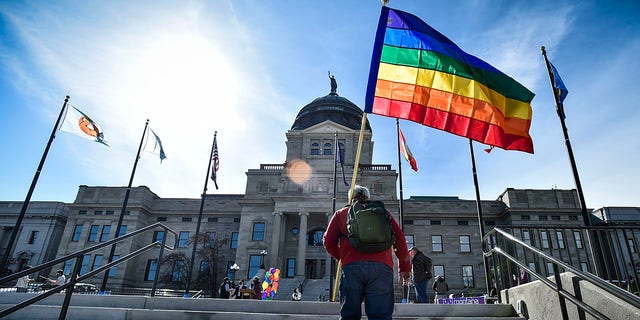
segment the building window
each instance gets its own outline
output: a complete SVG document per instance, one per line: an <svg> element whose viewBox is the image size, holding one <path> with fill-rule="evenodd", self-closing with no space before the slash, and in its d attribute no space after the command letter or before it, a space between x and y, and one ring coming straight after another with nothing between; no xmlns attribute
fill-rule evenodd
<svg viewBox="0 0 640 320"><path fill-rule="evenodd" d="M36 230L32 231L31 232L28 240L28 244L34 244L37 239L38 233L38 231Z"/></svg>
<svg viewBox="0 0 640 320"><path fill-rule="evenodd" d="M154 231L152 243L154 242L158 242L162 243L162 242L164 238L164 231Z"/></svg>
<svg viewBox="0 0 640 320"><path fill-rule="evenodd" d="M102 228L102 232L100 236L100 242L104 242L108 240L109 235L110 231L110 225L104 225Z"/></svg>
<svg viewBox="0 0 640 320"><path fill-rule="evenodd" d="M227 264L227 269L226 267L227 273L227 277L232 281L236 280L234 279L235 271L234 273L231 269L231 266L235 264L235 261L228 261Z"/></svg>
<svg viewBox="0 0 640 320"><path fill-rule="evenodd" d="M540 221L546 221L548 220L548 216L544 215L540 215L539 218Z"/></svg>
<svg viewBox="0 0 640 320"><path fill-rule="evenodd" d="M253 223L252 237L252 241L263 241L264 239L265 227L265 223L261 222L257 223Z"/></svg>
<svg viewBox="0 0 640 320"><path fill-rule="evenodd" d="M238 245L238 239L239 233L237 232L232 232L231 236L230 247L231 248L233 249L237 249Z"/></svg>
<svg viewBox="0 0 640 320"><path fill-rule="evenodd" d="M94 256L93 263L91 269L91 271L98 269L101 265L102 263L103 255L99 254L97 254Z"/></svg>
<svg viewBox="0 0 640 320"><path fill-rule="evenodd" d="M463 265L462 268L462 278L463 284L465 288L474 288L475 286L474 281L473 266L469 265Z"/></svg>
<svg viewBox="0 0 640 320"><path fill-rule="evenodd" d="M487 220L486 222L485 220L485 225L490 226L495 226L496 224L497 223L493 220Z"/></svg>
<svg viewBox="0 0 640 320"><path fill-rule="evenodd" d="M180 231L179 236L178 243L178 247L179 247L183 248L188 246L189 236L189 231Z"/></svg>
<svg viewBox="0 0 640 320"><path fill-rule="evenodd" d="M434 265L433 268L433 275L439 275L443 277L445 277L445 269L443 265Z"/></svg>
<svg viewBox="0 0 640 320"><path fill-rule="evenodd" d="M535 272L537 272L535 263L533 262L529 262L528 265L529 269ZM537 277L531 273L529 281L532 281L537 280Z"/></svg>
<svg viewBox="0 0 640 320"><path fill-rule="evenodd" d="M547 275L554 275L553 268L553 263L551 262L547 262Z"/></svg>
<svg viewBox="0 0 640 320"><path fill-rule="evenodd" d="M175 282L180 282L183 280L185 271L185 264L183 260L176 260L174 263L173 267L172 276L172 281Z"/></svg>
<svg viewBox="0 0 640 320"><path fill-rule="evenodd" d="M569 217L568 215L568 219L571 221L578 221L578 216L574 215L570 215Z"/></svg>
<svg viewBox="0 0 640 320"><path fill-rule="evenodd" d="M192 217L182 217L182 222L192 222Z"/></svg>
<svg viewBox="0 0 640 320"><path fill-rule="evenodd" d="M215 246L216 238L216 233L214 232L206 232L206 240L207 240L204 244L203 242L203 247L213 247Z"/></svg>
<svg viewBox="0 0 640 320"><path fill-rule="evenodd" d="M414 235L410 234L406 234L405 237L407 242L407 246L409 249L413 247L414 245Z"/></svg>
<svg viewBox="0 0 640 320"><path fill-rule="evenodd" d="M98 234L99 229L99 225L92 225L90 228L90 230L87 241L92 242L96 242Z"/></svg>
<svg viewBox="0 0 640 320"><path fill-rule="evenodd" d="M233 222L235 223L239 223L240 222L240 218L234 218Z"/></svg>
<svg viewBox="0 0 640 320"><path fill-rule="evenodd" d="M267 181L260 181L258 184L258 192L263 193L264 193L268 192L268 186L269 186Z"/></svg>
<svg viewBox="0 0 640 320"><path fill-rule="evenodd" d="M120 229L117 234L116 237L118 237L122 236L126 234L127 226L128 225L121 225Z"/></svg>
<svg viewBox="0 0 640 320"><path fill-rule="evenodd" d="M431 220L430 223L430 225L441 225L441 221L439 220Z"/></svg>
<svg viewBox="0 0 640 320"><path fill-rule="evenodd" d="M523 237L522 241L529 245L532 245L531 240L530 231L528 230L523 230L522 233Z"/></svg>
<svg viewBox="0 0 640 320"><path fill-rule="evenodd" d="M210 262L205 260L204 260L200 262L199 273L198 279L201 281L205 281L209 279L210 272Z"/></svg>
<svg viewBox="0 0 640 320"><path fill-rule="evenodd" d="M153 281L155 278L157 270L157 261L156 259L152 259L147 261L147 264L145 272L145 281Z"/></svg>
<svg viewBox="0 0 640 320"><path fill-rule="evenodd" d="M636 253L636 247L634 239L627 239L627 241L628 247L631 253Z"/></svg>
<svg viewBox="0 0 640 320"><path fill-rule="evenodd" d="M383 183L381 182L375 182L374 181L372 190L374 194L383 194L384 192Z"/></svg>
<svg viewBox="0 0 640 320"><path fill-rule="evenodd" d="M106 211L105 215L113 215L116 213L112 210L107 210L109 211Z"/></svg>
<svg viewBox="0 0 640 320"><path fill-rule="evenodd" d="M157 217L157 221L159 222L163 222L167 221L167 217Z"/></svg>
<svg viewBox="0 0 640 320"><path fill-rule="evenodd" d="M94 215L102 215L103 213L103 211L101 210L96 210L95 212L94 210Z"/></svg>
<svg viewBox="0 0 640 320"><path fill-rule="evenodd" d="M261 256L259 255L250 255L249 259L249 263L248 272L246 278L249 279L253 278L253 277L258 271L260 266L261 260Z"/></svg>
<svg viewBox="0 0 640 320"><path fill-rule="evenodd" d="M323 151L323 155L332 155L332 149L333 151L332 144L328 142L327 142L324 143Z"/></svg>
<svg viewBox="0 0 640 320"><path fill-rule="evenodd" d="M63 274L70 274L71 271L73 266L74 262L75 259L68 259L70 260L66 260L63 267Z"/></svg>
<svg viewBox="0 0 640 320"><path fill-rule="evenodd" d="M295 277L295 273L296 259L294 258L288 258L287 261L286 277L289 278L293 278Z"/></svg>
<svg viewBox="0 0 640 320"><path fill-rule="evenodd" d="M553 220L557 220L557 221L561 220L560 216L551 216L552 221Z"/></svg>
<svg viewBox="0 0 640 320"><path fill-rule="evenodd" d="M311 149L310 154L313 155L319 155L319 143L315 142L314 141L311 145Z"/></svg>
<svg viewBox="0 0 640 320"><path fill-rule="evenodd" d="M543 249L549 249L550 245L549 243L548 232L546 231L541 231L540 234L541 240L541 244Z"/></svg>
<svg viewBox="0 0 640 320"><path fill-rule="evenodd" d="M470 245L470 236L466 235L461 235L460 237L459 235L460 247L460 251L463 252L471 252Z"/></svg>
<svg viewBox="0 0 640 320"><path fill-rule="evenodd" d="M521 218L521 220L526 221L530 220L530 216L528 215L522 215Z"/></svg>
<svg viewBox="0 0 640 320"><path fill-rule="evenodd" d="M458 223L458 225L467 225L469 224L468 221L464 220L460 220L456 223Z"/></svg>
<svg viewBox="0 0 640 320"><path fill-rule="evenodd" d="M581 235L580 231L574 231L574 236L576 247L576 248L581 249L583 248L583 244L582 242Z"/></svg>
<svg viewBox="0 0 640 320"><path fill-rule="evenodd" d="M404 223L406 225L412 225L414 224L414 220L405 220Z"/></svg>
<svg viewBox="0 0 640 320"><path fill-rule="evenodd" d="M91 255L89 254L85 254L82 259L80 272L78 273L81 275L83 275L87 273L89 269L90 259L91 261Z"/></svg>
<svg viewBox="0 0 640 320"><path fill-rule="evenodd" d="M432 237L431 235L432 251L435 252L443 252L443 248L442 237L441 235L433 235Z"/></svg>
<svg viewBox="0 0 640 320"><path fill-rule="evenodd" d="M586 262L581 262L581 270L584 272L589 272L588 265L588 263Z"/></svg>
<svg viewBox="0 0 640 320"><path fill-rule="evenodd" d="M556 235L558 244L558 246L560 249L564 249L565 247L564 239L564 235L562 231L556 231Z"/></svg>
<svg viewBox="0 0 640 320"><path fill-rule="evenodd" d="M310 246L323 246L323 240L324 230L316 230L308 233L307 241L307 245Z"/></svg>
<svg viewBox="0 0 640 320"><path fill-rule="evenodd" d="M207 217L207 222L218 222L218 218L216 217L209 217L208 219Z"/></svg>
<svg viewBox="0 0 640 320"><path fill-rule="evenodd" d="M76 242L80 240L81 235L83 227L84 226L80 224L76 224L74 228L74 232L72 237L72 241Z"/></svg>
<svg viewBox="0 0 640 320"><path fill-rule="evenodd" d="M79 210L78 214L81 215L86 215L87 214L87 210Z"/></svg>
<svg viewBox="0 0 640 320"><path fill-rule="evenodd" d="M111 278L115 277L115 276L117 272L117 266L115 266L109 269L108 277L112 277ZM115 261L119 259L120 257L120 255L114 255L113 257L113 261Z"/></svg>

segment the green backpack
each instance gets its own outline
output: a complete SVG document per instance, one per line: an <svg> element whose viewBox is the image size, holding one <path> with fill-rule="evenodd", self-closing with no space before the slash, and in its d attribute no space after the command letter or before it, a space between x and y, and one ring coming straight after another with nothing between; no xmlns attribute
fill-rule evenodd
<svg viewBox="0 0 640 320"><path fill-rule="evenodd" d="M352 247L361 252L368 253L380 252L391 248L395 240L391 222L391 217L381 201L358 201L349 208L347 222L348 239Z"/></svg>

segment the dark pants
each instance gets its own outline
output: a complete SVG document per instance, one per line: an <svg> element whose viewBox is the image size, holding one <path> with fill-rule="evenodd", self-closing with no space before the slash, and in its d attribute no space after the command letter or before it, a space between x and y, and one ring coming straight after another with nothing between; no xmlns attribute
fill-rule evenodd
<svg viewBox="0 0 640 320"><path fill-rule="evenodd" d="M358 320L362 318L361 305L364 300L365 306L365 312L369 320L392 320L392 315L394 307L393 276L393 270L383 263L370 261L361 261L347 264L342 268L340 286L341 314L340 320Z"/></svg>
<svg viewBox="0 0 640 320"><path fill-rule="evenodd" d="M427 294L428 283L429 279L425 279L420 281L414 282L414 286L416 295L416 303L429 303L428 292Z"/></svg>

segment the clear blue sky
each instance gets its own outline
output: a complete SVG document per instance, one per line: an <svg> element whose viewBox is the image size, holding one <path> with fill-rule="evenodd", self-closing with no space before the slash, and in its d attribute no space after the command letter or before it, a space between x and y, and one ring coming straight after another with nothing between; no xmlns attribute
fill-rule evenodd
<svg viewBox="0 0 640 320"><path fill-rule="evenodd" d="M66 94L71 96L70 103L100 123L112 148L63 132L57 133L32 199L73 202L79 185L127 186L145 119L162 140L168 158L161 164L156 154L142 154L133 185L146 185L163 198L196 198L201 195L214 131L218 131L220 164L218 192L210 185L210 193L244 193L247 171L265 163L284 163L286 134L300 109L312 100L329 93L328 70L337 78L339 95L363 106L373 41L381 5L379 0L315 1L0 1L0 145L2 149L0 172L0 200L24 200ZM567 189L576 188L540 48L543 44L570 92L565 102L567 123L588 207L640 206L638 191L640 159L640 89L640 1L426 1L392 0L389 6L415 14L459 45L462 49L490 63L534 91L532 130L535 154L497 149L487 155L482 144L474 143L481 197L487 200L496 199L506 188ZM416 174L403 162L404 195L443 195L475 200L468 140L403 120L401 125L420 170ZM394 119L369 115L375 142L374 163L397 165Z"/></svg>

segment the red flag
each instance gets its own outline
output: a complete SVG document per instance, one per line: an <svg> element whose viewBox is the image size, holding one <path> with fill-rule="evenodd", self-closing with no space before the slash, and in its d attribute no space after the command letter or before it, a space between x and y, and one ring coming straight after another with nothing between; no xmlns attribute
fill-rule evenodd
<svg viewBox="0 0 640 320"><path fill-rule="evenodd" d="M416 159L413 156L407 144L403 134L401 130L399 128L400 146L400 150L405 159L409 162L412 169L417 172L418 171Z"/></svg>

